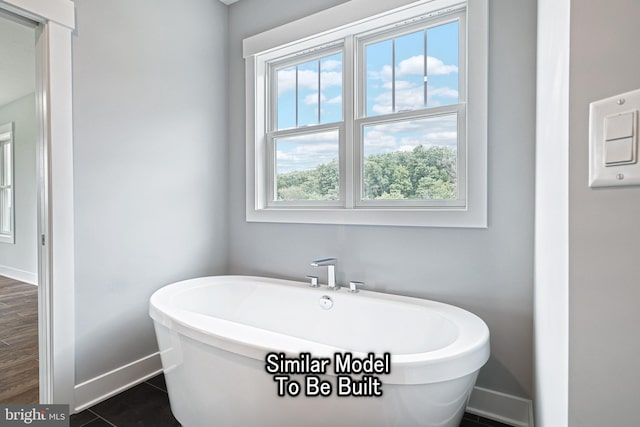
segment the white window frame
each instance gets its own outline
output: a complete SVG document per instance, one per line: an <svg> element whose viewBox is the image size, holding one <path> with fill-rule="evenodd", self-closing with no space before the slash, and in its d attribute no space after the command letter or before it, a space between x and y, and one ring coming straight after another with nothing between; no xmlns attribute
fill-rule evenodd
<svg viewBox="0 0 640 427"><path fill-rule="evenodd" d="M357 76L363 76L365 72L365 48L366 44L374 43L414 32L418 30L424 30L457 21L459 22L459 102L443 106L411 110L371 116L366 116L366 92L364 79L356 79L357 91L355 114L353 119L354 125L354 161L360 163L353 171L353 180L355 200L353 204L347 203L347 207L394 208L420 208L425 209L462 208L466 207L466 101L466 33L466 11L453 9L451 12L445 12L443 18L428 22L426 26L421 20L387 31L376 30L372 36L361 36L356 39L358 62L361 68L357 70ZM406 121L413 119L424 119L452 114L456 114L457 122L457 148L456 153L457 175L457 198L453 200L366 200L361 197L363 191L362 187L364 167L363 142L363 128L368 125L372 125Z"/></svg>
<svg viewBox="0 0 640 427"><path fill-rule="evenodd" d="M274 168L276 164L275 153L275 140L279 138L305 135L331 131L337 131L339 136L339 160L340 182L345 180L345 149L346 135L344 111L342 121L324 124L320 124L281 130L277 129L277 86L273 83L277 80L276 69L280 69L303 62L311 61L338 53L342 53L345 61L345 48L343 43L337 43L290 58L285 58L276 62L266 64L266 79L271 90L266 93L266 103L267 107L265 112L267 116L266 129L266 137L267 151L266 166L267 176L265 182L267 186L266 193L266 208L341 208L345 195L345 189L341 185L338 201L309 200L295 201L276 201L276 184L275 180L276 172ZM345 83L343 74L343 88Z"/></svg>
<svg viewBox="0 0 640 427"><path fill-rule="evenodd" d="M2 191L11 190L11 208L9 212L10 229L9 233L2 233L0 230L0 243L15 244L15 179L14 158L15 154L13 124L13 122L0 125L0 222L4 220L3 216L4 210L2 205L4 198L2 198ZM9 179L9 183L4 182L4 170L8 167L12 173ZM10 158L5 158L3 147L7 143L10 147Z"/></svg>
<svg viewBox="0 0 640 427"><path fill-rule="evenodd" d="M246 157L246 221L267 222L378 225L487 228L487 118L488 0L425 0L414 2L403 0L353 0L346 3L244 40L244 54L246 62L246 121L247 126ZM460 77L466 79L466 105L457 109L459 126L466 138L459 138L458 150L462 150L462 164L458 164L458 189L465 192L464 203L443 203L438 200L438 206L417 206L413 201L398 201L382 205L373 201L362 201L353 195L361 178L353 173L360 168L354 163L360 156L359 148L350 146L351 137L341 145L341 172L346 174L342 206L271 202L273 178L270 178L273 146L268 142L269 119L266 114L269 97L267 93L270 61L298 53L307 54L344 40L344 108L349 109L360 108L352 89L358 83L351 61L353 49L358 49L358 41L352 37L395 23L410 23L436 13L449 13L460 4L466 4L466 35L466 52L466 74ZM366 118L352 111L343 118L350 116L357 120L344 120L344 133L352 135L365 123L380 121L380 117ZM413 112L400 112L384 118L390 120L412 117Z"/></svg>

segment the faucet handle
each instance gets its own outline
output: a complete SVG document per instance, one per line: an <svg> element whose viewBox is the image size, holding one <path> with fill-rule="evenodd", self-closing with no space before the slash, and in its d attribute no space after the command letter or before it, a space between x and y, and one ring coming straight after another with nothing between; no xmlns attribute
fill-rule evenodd
<svg viewBox="0 0 640 427"><path fill-rule="evenodd" d="M318 278L317 276L310 275L306 275L306 278L311 280L310 281L309 286L314 288L319 287Z"/></svg>
<svg viewBox="0 0 640 427"><path fill-rule="evenodd" d="M364 284L364 282L358 281L350 281L349 284L349 292L354 293L359 293L358 286L363 286Z"/></svg>

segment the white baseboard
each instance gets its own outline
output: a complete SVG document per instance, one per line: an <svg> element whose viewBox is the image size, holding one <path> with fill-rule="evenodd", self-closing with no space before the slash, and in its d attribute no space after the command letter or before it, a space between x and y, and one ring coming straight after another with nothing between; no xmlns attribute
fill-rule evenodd
<svg viewBox="0 0 640 427"><path fill-rule="evenodd" d="M75 386L75 397L76 407L74 413L79 412L111 397L144 381L162 372L160 353L157 352L150 355L89 380Z"/></svg>
<svg viewBox="0 0 640 427"><path fill-rule="evenodd" d="M37 285L38 281L38 274L6 266L0 265L0 276L4 276L9 278L23 282L34 285Z"/></svg>
<svg viewBox="0 0 640 427"><path fill-rule="evenodd" d="M533 420L533 416L532 401L530 400L491 390L480 387L474 387L469 403L466 410L470 413L517 427L534 427Z"/></svg>

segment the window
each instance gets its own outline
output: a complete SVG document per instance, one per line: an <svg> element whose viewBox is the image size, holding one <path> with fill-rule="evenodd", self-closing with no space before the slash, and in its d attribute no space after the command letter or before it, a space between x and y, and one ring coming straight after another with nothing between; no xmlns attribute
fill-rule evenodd
<svg viewBox="0 0 640 427"><path fill-rule="evenodd" d="M13 124L10 123L0 126L0 243L14 243L14 210L13 177Z"/></svg>
<svg viewBox="0 0 640 427"><path fill-rule="evenodd" d="M418 2L315 34L299 34L301 38L278 44L302 28L312 27L363 11L362 0L353 0L325 12L245 40L245 56L247 60L247 220L252 221L479 227L486 227L486 5L484 1L473 2L475 6L460 1L438 0Z"/></svg>

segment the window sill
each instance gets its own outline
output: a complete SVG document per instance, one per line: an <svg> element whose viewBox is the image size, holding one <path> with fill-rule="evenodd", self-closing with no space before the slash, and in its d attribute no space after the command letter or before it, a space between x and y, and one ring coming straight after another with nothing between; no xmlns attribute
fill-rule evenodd
<svg viewBox="0 0 640 427"><path fill-rule="evenodd" d="M264 209L248 209L246 219L249 222L294 223L317 224L352 225L401 226L424 227L477 228L487 228L486 208L482 209L451 208L429 209L410 208L412 209L392 208L384 209L380 208L372 209L363 208L351 209L321 208L322 209L308 208L291 209L266 208Z"/></svg>

